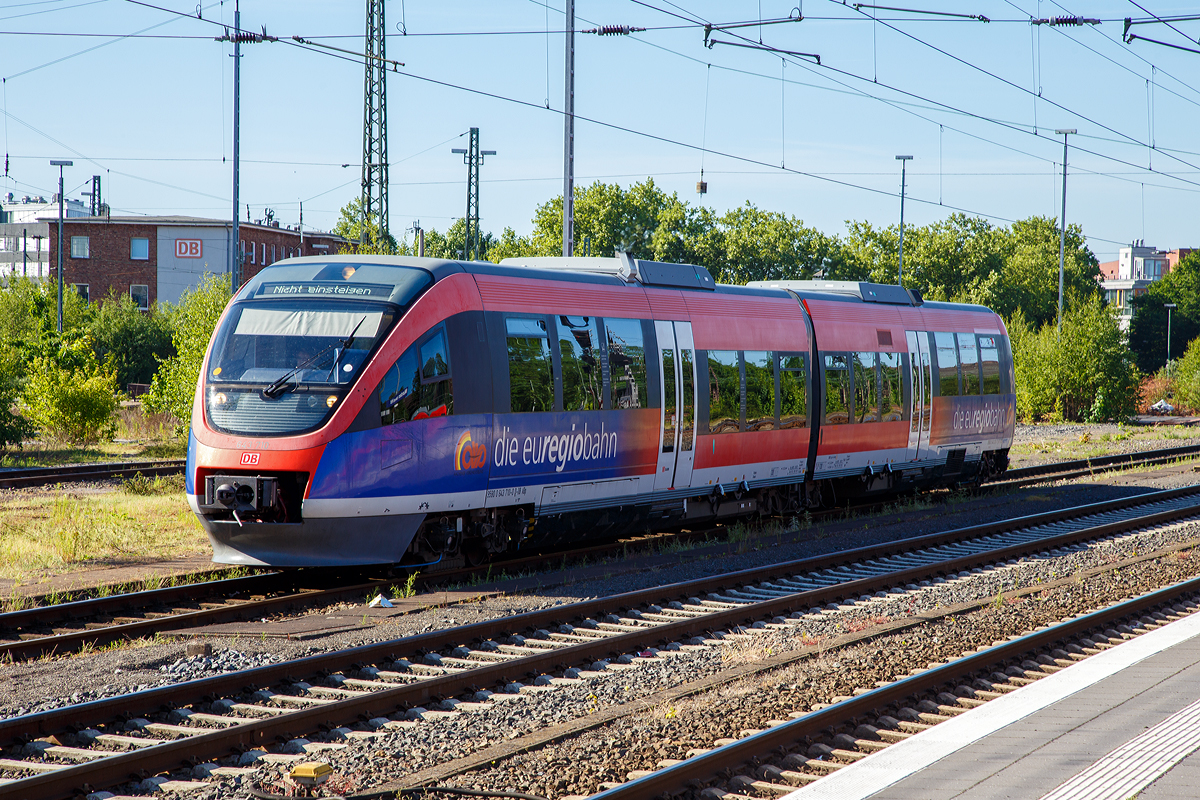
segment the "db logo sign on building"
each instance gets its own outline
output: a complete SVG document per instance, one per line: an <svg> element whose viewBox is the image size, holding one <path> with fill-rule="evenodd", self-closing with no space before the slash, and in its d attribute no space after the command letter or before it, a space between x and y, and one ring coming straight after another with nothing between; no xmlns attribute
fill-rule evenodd
<svg viewBox="0 0 1200 800"><path fill-rule="evenodd" d="M177 258L202 258L203 242L199 239L175 239L175 254Z"/></svg>

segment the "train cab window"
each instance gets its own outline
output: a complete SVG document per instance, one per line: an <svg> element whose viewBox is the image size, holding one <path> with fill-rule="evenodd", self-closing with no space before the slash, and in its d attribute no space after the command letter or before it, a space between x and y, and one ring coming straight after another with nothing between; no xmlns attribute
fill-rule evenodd
<svg viewBox="0 0 1200 800"><path fill-rule="evenodd" d="M605 319L604 323L608 342L611 400L610 409L631 409L655 407L648 399L645 336L642 320L629 319Z"/></svg>
<svg viewBox="0 0 1200 800"><path fill-rule="evenodd" d="M588 317L559 316L557 322L561 368L563 376L563 406L566 411L598 410L603 407L603 385L597 325L597 319Z"/></svg>
<svg viewBox="0 0 1200 800"><path fill-rule="evenodd" d="M741 407L739 361L737 351L711 351L707 352L708 368L709 432L713 434L738 432L740 428Z"/></svg>
<svg viewBox="0 0 1200 800"><path fill-rule="evenodd" d="M958 350L953 333L943 332L935 332L933 335L935 340L938 375L938 397L959 396L958 369L957 355Z"/></svg>
<svg viewBox="0 0 1200 800"><path fill-rule="evenodd" d="M980 395L979 358L974 334L959 333L957 336L959 348L959 355L962 379L962 395Z"/></svg>
<svg viewBox="0 0 1200 800"><path fill-rule="evenodd" d="M830 425L851 423L851 407L852 399L850 360L846 354L826 354L824 358L825 364L825 400L824 423Z"/></svg>
<svg viewBox="0 0 1200 800"><path fill-rule="evenodd" d="M510 388L510 407L512 412L548 412L554 410L555 392L555 378L546 321L542 319L510 317L506 321L507 344Z"/></svg>
<svg viewBox="0 0 1200 800"><path fill-rule="evenodd" d="M780 429L803 428L807 422L807 410L805 356L801 355L781 355L778 357L779 373Z"/></svg>
<svg viewBox="0 0 1200 800"><path fill-rule="evenodd" d="M906 416L903 401L902 359L901 354L884 352L878 354L881 377L880 407L880 420L886 422L902 421Z"/></svg>
<svg viewBox="0 0 1200 800"><path fill-rule="evenodd" d="M879 422L879 405L878 376L876 366L876 354L872 352L861 352L853 354L852 360L854 375L854 411L857 422Z"/></svg>
<svg viewBox="0 0 1200 800"><path fill-rule="evenodd" d="M746 431L773 430L777 427L775 413L775 380L773 364L774 354L770 352L745 351L743 355L746 375Z"/></svg>
<svg viewBox="0 0 1200 800"><path fill-rule="evenodd" d="M381 424L386 425L409 421L417 409L420 390L420 373L418 367L418 351L415 345L407 350L388 371L381 383L380 394Z"/></svg>
<svg viewBox="0 0 1200 800"><path fill-rule="evenodd" d="M444 330L439 330L420 346L421 372L420 407L413 418L420 419L423 413L433 417L453 414L453 399L450 363Z"/></svg>
<svg viewBox="0 0 1200 800"><path fill-rule="evenodd" d="M986 395L995 395L1000 393L1000 366L999 353L995 336L984 336L980 335L978 341L982 379L982 393Z"/></svg>

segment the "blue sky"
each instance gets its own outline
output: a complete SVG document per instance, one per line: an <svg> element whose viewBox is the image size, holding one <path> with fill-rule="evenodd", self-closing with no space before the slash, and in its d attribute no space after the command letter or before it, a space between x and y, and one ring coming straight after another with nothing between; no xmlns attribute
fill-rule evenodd
<svg viewBox="0 0 1200 800"><path fill-rule="evenodd" d="M1062 142L1053 129L1072 128L1067 221L1080 223L1102 261L1135 237L1164 248L1200 245L1200 140L1200 55L1140 41L1121 43L1123 17L1149 18L1135 3L1098 0L1086 7L1043 0L929 0L888 5L989 17L990 22L852 7L831 1L577 0L577 31L599 24L629 24L650 29L625 38L576 35L576 147L576 180L630 183L648 177L691 202L702 165L710 190L703 203L720 211L746 203L794 215L829 233L843 233L846 219L891 225L899 218L899 154L915 156L909 164L906 222L924 225L961 209L1003 221L1058 213ZM0 0L0 70L8 175L0 179L0 193L51 195L58 178L49 158L73 158L65 183L75 198L98 173L114 213L227 216L231 197L231 46L212 40L233 17L233 2L202 2L204 22L124 0ZM406 64L388 80L391 226L398 236L418 218L425 227L443 229L465 210L465 164L450 149L463 146L468 127L480 127L482 147L499 151L482 166L481 210L484 230L529 232L535 206L562 191L563 0L389 1L387 55ZM242 199L257 220L270 207L281 222L295 224L303 200L306 226L328 229L361 179L362 64L280 42L242 47ZM242 27L286 38L296 35L355 51L363 50L364 3L242 0ZM800 13L804 20L714 32L713 39L821 55L821 66L806 58L723 44L706 49L700 24L784 18ZM1105 20L1096 27L1031 26L1028 19L1078 14ZM1134 33L1187 46L1183 35L1163 24L1134 26ZM1194 7L1139 1L1155 16L1186 14ZM162 0L153 4L194 16L198 6ZM1179 22L1183 34L1200 35L1200 22Z"/></svg>

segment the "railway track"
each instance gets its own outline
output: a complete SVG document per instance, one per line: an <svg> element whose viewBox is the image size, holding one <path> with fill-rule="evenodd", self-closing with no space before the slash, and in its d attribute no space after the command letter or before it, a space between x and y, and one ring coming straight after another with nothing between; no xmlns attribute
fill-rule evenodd
<svg viewBox="0 0 1200 800"><path fill-rule="evenodd" d="M53 467L0 470L0 489L13 489L73 482L133 477L138 474L148 477L173 475L182 473L185 467L185 459L161 461L121 462L57 466Z"/></svg>
<svg viewBox="0 0 1200 800"><path fill-rule="evenodd" d="M995 481L989 481L986 486L1006 489L1017 488L1053 480L1064 480L1102 472L1133 467L1162 465L1175 461L1200 455L1200 445L1189 445L1179 447L1167 448L1053 463L1007 470L1003 477Z"/></svg>
<svg viewBox="0 0 1200 800"><path fill-rule="evenodd" d="M930 668L813 711L795 713L788 719L714 748L698 748L689 759L660 763L660 769L631 774L629 780L592 796L592 800L649 800L660 797L698 797L704 800L744 800L788 794L892 745L1128 639L1200 611L1200 578L1195 578L1053 625Z"/></svg>
<svg viewBox="0 0 1200 800"><path fill-rule="evenodd" d="M0 721L1 777L13 782L0 786L0 797L69 797L85 786L101 788L126 782L131 774L150 776L326 730L348 738L368 738L409 708L431 706L469 708L469 702L491 702L488 687L519 691L521 681L546 682L574 670L655 657L654 646L676 649L691 638L730 628L786 623L816 607L1037 554L1063 553L1063 548L1200 515L1200 487L1190 487L1027 517L582 602L145 691ZM337 747L337 743L321 743L316 749Z"/></svg>

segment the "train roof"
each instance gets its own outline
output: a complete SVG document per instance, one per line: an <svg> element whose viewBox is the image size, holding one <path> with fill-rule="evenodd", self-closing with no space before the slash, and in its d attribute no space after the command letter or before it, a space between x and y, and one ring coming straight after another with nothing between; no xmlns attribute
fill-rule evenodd
<svg viewBox="0 0 1200 800"><path fill-rule="evenodd" d="M803 298L921 307L927 310L949 310L994 313L981 305L925 301L917 291L893 285L843 281L798 280L756 281L743 286L717 283L705 267L637 259L622 253L616 258L594 257L524 257L503 259L499 264L415 257L365 254L314 256L287 259L260 270L239 293L239 299L272 296L318 295L385 299L405 306L431 284L453 274L465 273L522 278L537 278L598 285L667 288L725 294L779 297L782 292L791 292ZM354 267L346 276L345 267Z"/></svg>

